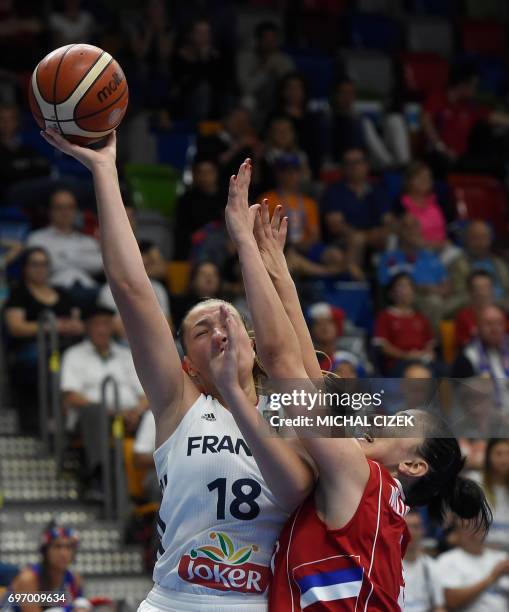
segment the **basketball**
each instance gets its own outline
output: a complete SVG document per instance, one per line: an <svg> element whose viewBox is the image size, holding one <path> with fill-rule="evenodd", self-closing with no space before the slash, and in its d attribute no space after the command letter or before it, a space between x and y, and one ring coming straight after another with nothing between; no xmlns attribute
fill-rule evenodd
<svg viewBox="0 0 509 612"><path fill-rule="evenodd" d="M43 130L53 127L68 140L76 144L85 145L99 141L119 126L126 111L128 103L128 88L125 76L119 64L109 53L97 47L86 44L72 44L58 48L47 55L36 67L31 77L29 89L29 103L35 120Z"/></svg>

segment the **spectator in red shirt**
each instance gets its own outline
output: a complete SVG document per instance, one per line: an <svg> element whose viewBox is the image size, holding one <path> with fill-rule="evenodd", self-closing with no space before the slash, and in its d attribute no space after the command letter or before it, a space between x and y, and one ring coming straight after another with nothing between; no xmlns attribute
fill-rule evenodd
<svg viewBox="0 0 509 612"><path fill-rule="evenodd" d="M487 306L495 304L495 295L493 279L490 273L483 270L478 270L471 273L468 279L467 283L470 296L470 303L459 311L456 315L455 320L455 334L457 347L462 348L473 339L477 332L477 319L482 310Z"/></svg>
<svg viewBox="0 0 509 612"><path fill-rule="evenodd" d="M407 273L401 273L394 277L389 286L389 293L393 305L381 311L377 317L375 324L374 343L379 346L383 356L382 368L385 373L394 372L404 362L410 360L428 363L432 361L434 356L433 349L435 343L430 322L424 315L414 309L415 295L414 281Z"/></svg>
<svg viewBox="0 0 509 612"><path fill-rule="evenodd" d="M480 150L480 140L472 147L472 136L475 129L479 128L481 123L486 122L492 125L509 126L509 114L491 110L476 103L475 98L478 86L478 75L473 67L464 64L452 71L448 87L445 91L438 90L430 94L424 105L423 128L432 148L430 160L435 170L443 174L452 169L503 174L500 161L492 152L493 140L486 137L486 132L482 135L485 151Z"/></svg>

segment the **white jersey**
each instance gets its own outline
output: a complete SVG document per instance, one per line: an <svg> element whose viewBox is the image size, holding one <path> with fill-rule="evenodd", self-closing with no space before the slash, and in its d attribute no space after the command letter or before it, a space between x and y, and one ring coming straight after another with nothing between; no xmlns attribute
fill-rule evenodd
<svg viewBox="0 0 509 612"><path fill-rule="evenodd" d="M155 464L163 495L158 521L158 529L161 540L157 561L154 570L154 582L166 592L175 592L176 600L180 600L183 595L208 596L217 606L221 600L229 607L238 602L239 608L248 603L265 603L270 573L270 561L275 542L288 515L275 501L231 413L212 397L202 394L186 413L176 430L154 453Z"/></svg>

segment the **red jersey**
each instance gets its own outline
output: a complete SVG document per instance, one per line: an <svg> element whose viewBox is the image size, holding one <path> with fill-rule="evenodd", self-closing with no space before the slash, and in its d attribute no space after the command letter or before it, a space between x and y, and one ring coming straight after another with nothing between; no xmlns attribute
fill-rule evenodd
<svg viewBox="0 0 509 612"><path fill-rule="evenodd" d="M285 526L277 544L273 564L274 574L269 593L269 612L395 612L403 609L403 594L404 586L402 561L409 539L409 534L404 517L409 509L404 502L400 484L378 463L369 460L370 475L357 510L351 520L341 529L328 529L317 513L313 494L295 512Z"/></svg>

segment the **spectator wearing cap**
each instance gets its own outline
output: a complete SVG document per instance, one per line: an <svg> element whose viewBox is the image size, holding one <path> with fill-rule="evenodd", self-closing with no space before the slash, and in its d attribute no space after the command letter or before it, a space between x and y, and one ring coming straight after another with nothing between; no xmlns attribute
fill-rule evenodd
<svg viewBox="0 0 509 612"><path fill-rule="evenodd" d="M297 159L301 168L303 182L309 181L310 177L309 160L305 151L300 148L295 127L291 119L285 116L276 116L271 119L268 128L266 138L264 144L264 152L259 164L254 165L254 180L257 184L260 190L268 190L274 188L277 180L276 175L278 163L282 159Z"/></svg>
<svg viewBox="0 0 509 612"><path fill-rule="evenodd" d="M441 577L435 560L423 551L423 540L425 533L423 520L418 510L412 509L405 518L411 537L403 562L405 577L405 609L415 612L446 612L443 589L441 583Z"/></svg>
<svg viewBox="0 0 509 612"><path fill-rule="evenodd" d="M61 374L61 389L63 406L67 413L67 427L73 431L80 430L82 436L87 463L87 472L84 477L89 479L89 484L95 492L100 485L97 480L100 461L100 451L97 441L97 428L101 413L104 409L102 405L102 383L106 377L112 376L118 385L119 408L122 414L127 433L134 434L140 419L147 408L148 404L134 367L131 353L129 349L113 341L114 325L114 310L97 306L85 313L85 326L86 336L83 341L67 350L63 355ZM106 398L108 414L113 415L113 389L109 387L109 394Z"/></svg>
<svg viewBox="0 0 509 612"><path fill-rule="evenodd" d="M370 182L369 178L370 168L365 152L357 147L345 151L342 157L343 178L329 187L326 191L321 203L321 207L324 218L324 241L340 241L347 245L353 259L361 267L364 263L365 254L367 248L378 250L384 249L392 221L391 204L388 196L384 190L379 186Z"/></svg>
<svg viewBox="0 0 509 612"><path fill-rule="evenodd" d="M139 244L143 262L162 312L173 331L173 324L171 316L168 292L164 285L159 281L149 276L149 267L151 263L151 252L153 248L152 242L142 241ZM97 302L98 305L112 310L115 314L114 319L114 332L118 339L126 339L126 332L110 287L106 282L100 290L98 295Z"/></svg>
<svg viewBox="0 0 509 612"><path fill-rule="evenodd" d="M53 313L61 347L65 348L80 338L84 331L80 310L67 292L60 288L54 288L49 284L50 264L48 253L40 247L25 249L21 262L22 278L17 287L13 288L5 304L3 313L8 343L7 357L10 380L16 395L19 421L22 429L28 433L38 429L37 402L37 391L38 387L37 372L38 353L37 340L40 316L45 312Z"/></svg>
<svg viewBox="0 0 509 612"><path fill-rule="evenodd" d="M335 352L332 356L332 360L331 371L342 378L349 379L354 379L366 376L366 370L358 357L349 351L341 350Z"/></svg>
<svg viewBox="0 0 509 612"><path fill-rule="evenodd" d="M509 273L506 263L493 252L493 235L490 227L485 221L475 220L469 223L466 229L463 252L453 261L448 270L451 283L451 296L448 302L448 308L452 311L467 304L469 299L468 290L468 278L471 273L478 270L483 270L492 276L496 302L504 306L509 305Z"/></svg>
<svg viewBox="0 0 509 612"><path fill-rule="evenodd" d="M333 356L339 348L339 340L343 333L345 318L344 312L339 308L330 305L324 302L318 302L309 307L307 315L310 322L310 330L313 341L318 354L320 365L323 370L329 370L332 362Z"/></svg>
<svg viewBox="0 0 509 612"><path fill-rule="evenodd" d="M421 247L422 246L419 222L417 218L407 213L400 219L398 229L398 247L382 254L378 263L378 282L383 287L387 287L395 276L401 273L410 275L414 283L416 291L416 302L422 311L427 313L433 325L433 329L438 329L439 323L444 313L447 308L443 300L451 293L446 269L436 254Z"/></svg>
<svg viewBox="0 0 509 612"><path fill-rule="evenodd" d="M155 420L152 412L149 410L144 413L135 437L134 448L134 464L136 468L147 470L143 482L145 495L150 502L157 502L161 500L161 494L159 482L157 477L153 455L155 448L155 437L156 433Z"/></svg>
<svg viewBox="0 0 509 612"><path fill-rule="evenodd" d="M10 588L10 593L37 594L42 592L65 593L67 605L73 605L76 601L83 609L83 582L81 576L70 568L75 561L80 536L71 528L51 521L41 535L40 552L41 557L40 561L24 568L13 581ZM11 612L22 612L34 608L33 604L20 606L14 604L6 608Z"/></svg>
<svg viewBox="0 0 509 612"><path fill-rule="evenodd" d="M315 200L308 196L302 191L303 171L299 157L293 154L278 157L275 164L276 180L276 189L263 194L260 199L267 199L271 216L277 205L281 205L283 209L282 214L288 217L288 226L287 243L304 253L320 241L320 230L318 206Z"/></svg>
<svg viewBox="0 0 509 612"><path fill-rule="evenodd" d="M28 236L27 243L28 247L39 246L45 249L49 254L51 262L51 272L50 283L54 286L64 287L86 306L90 306L95 301L98 284L94 277L102 273L103 267L101 254L98 241L93 237L82 234L75 229L77 218L77 201L75 196L70 190L60 189L51 194L49 209L50 223L47 227L33 232Z"/></svg>
<svg viewBox="0 0 509 612"><path fill-rule="evenodd" d="M397 372L398 366L409 360L417 360L427 363L431 362L434 357L433 350L435 343L430 322L425 316L415 310L415 291L413 279L407 273L400 273L393 278L388 289L392 305L379 313L376 319L373 343L380 349L382 356L382 369L385 374Z"/></svg>
<svg viewBox="0 0 509 612"><path fill-rule="evenodd" d="M192 173L192 183L189 189L181 196L177 202L174 239L175 245L174 258L180 260L189 260L191 253L192 235L210 222L223 220L226 197L224 191L219 184L219 171L215 160L197 157L193 160Z"/></svg>
<svg viewBox="0 0 509 612"><path fill-rule="evenodd" d="M285 53L281 51L281 29L275 22L263 21L257 25L254 34L254 42L252 46L239 54L237 62L237 75L244 104L258 113L258 121L261 126L265 118L264 110L270 108L275 96L278 84L283 77L295 69L292 59Z"/></svg>

